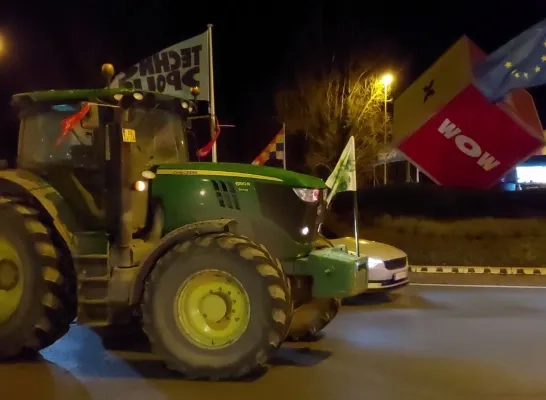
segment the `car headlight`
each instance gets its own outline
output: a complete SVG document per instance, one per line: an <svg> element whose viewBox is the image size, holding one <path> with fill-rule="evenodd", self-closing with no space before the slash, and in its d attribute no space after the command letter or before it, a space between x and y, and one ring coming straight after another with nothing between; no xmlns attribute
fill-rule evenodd
<svg viewBox="0 0 546 400"><path fill-rule="evenodd" d="M383 264L383 260L378 259L370 257L369 257L367 261L368 268L371 269L376 267L379 265Z"/></svg>
<svg viewBox="0 0 546 400"><path fill-rule="evenodd" d="M302 201L310 203L314 203L318 202L320 194L320 190L318 189L300 188L294 188L293 190L295 193Z"/></svg>

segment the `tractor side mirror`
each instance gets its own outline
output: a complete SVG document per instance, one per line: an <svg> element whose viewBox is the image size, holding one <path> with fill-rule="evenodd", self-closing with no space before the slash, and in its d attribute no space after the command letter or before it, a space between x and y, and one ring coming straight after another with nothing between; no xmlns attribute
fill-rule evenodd
<svg viewBox="0 0 546 400"><path fill-rule="evenodd" d="M81 125L83 129L90 130L94 130L99 128L99 107L96 105L91 105L91 108L81 121Z"/></svg>

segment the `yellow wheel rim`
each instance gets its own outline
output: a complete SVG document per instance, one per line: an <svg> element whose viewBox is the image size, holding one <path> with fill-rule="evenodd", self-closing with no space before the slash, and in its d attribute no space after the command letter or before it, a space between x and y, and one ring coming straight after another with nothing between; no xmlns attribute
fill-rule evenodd
<svg viewBox="0 0 546 400"><path fill-rule="evenodd" d="M205 270L194 274L185 281L179 290L175 302L175 314L179 328L184 335L197 346L209 349L217 349L225 347L237 341L247 329L250 318L250 301L246 291L238 280L227 272L216 270Z"/></svg>
<svg viewBox="0 0 546 400"><path fill-rule="evenodd" d="M0 324L8 321L17 309L21 300L23 288L22 263L16 249L12 245L6 238L0 236Z"/></svg>

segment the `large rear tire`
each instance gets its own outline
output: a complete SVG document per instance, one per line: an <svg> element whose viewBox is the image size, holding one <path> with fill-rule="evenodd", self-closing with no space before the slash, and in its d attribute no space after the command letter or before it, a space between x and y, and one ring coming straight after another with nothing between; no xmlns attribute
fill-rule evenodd
<svg viewBox="0 0 546 400"><path fill-rule="evenodd" d="M0 359L5 359L40 350L51 345L65 334L76 315L75 278L68 264L61 262L59 243L55 243L53 232L40 218L40 211L26 204L13 202L5 198L0 198Z"/></svg>
<svg viewBox="0 0 546 400"><path fill-rule="evenodd" d="M142 310L144 329L148 336L154 352L164 359L168 367L182 373L191 379L236 379L248 374L266 364L271 355L286 337L292 316L292 302L288 282L279 263L275 262L264 248L243 237L228 233L205 235L177 246L165 254L158 262L146 282Z"/></svg>

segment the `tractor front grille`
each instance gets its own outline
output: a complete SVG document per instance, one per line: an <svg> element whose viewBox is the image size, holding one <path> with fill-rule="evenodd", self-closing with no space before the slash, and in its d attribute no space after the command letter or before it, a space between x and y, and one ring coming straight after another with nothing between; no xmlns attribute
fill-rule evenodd
<svg viewBox="0 0 546 400"><path fill-rule="evenodd" d="M240 205L235 188L232 182L228 182L217 180L212 180L212 184L215 191L218 202L221 207L233 209L240 210Z"/></svg>
<svg viewBox="0 0 546 400"><path fill-rule="evenodd" d="M314 239L318 228L319 218L318 211L319 203L310 203L302 201L295 193L292 186L267 183L255 183L256 191L260 205L261 215L273 223L290 237L294 241L298 243L311 243Z"/></svg>

